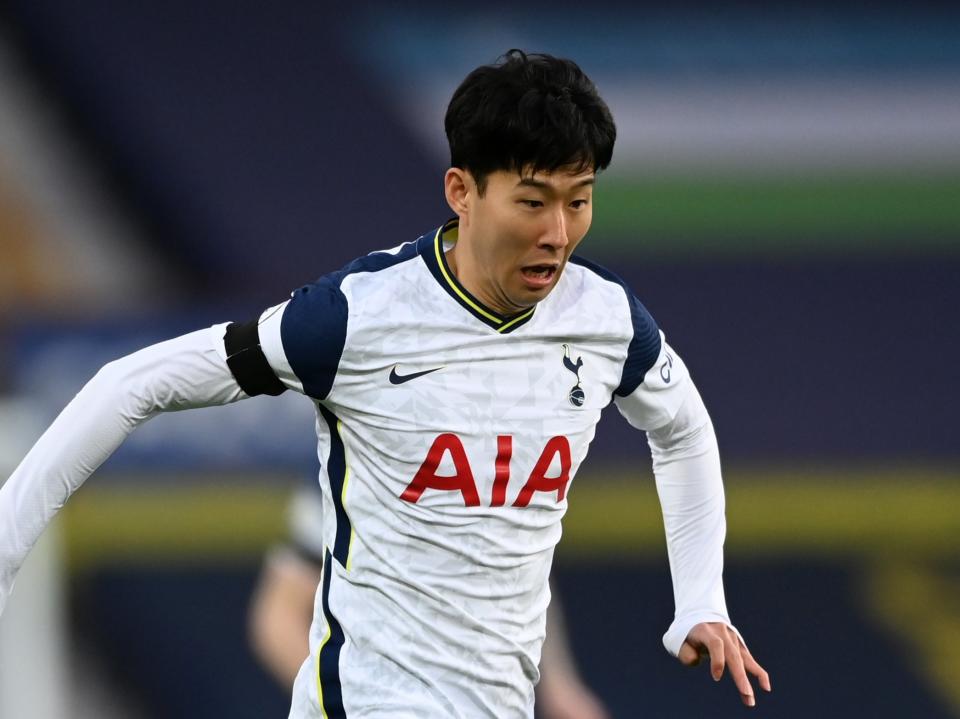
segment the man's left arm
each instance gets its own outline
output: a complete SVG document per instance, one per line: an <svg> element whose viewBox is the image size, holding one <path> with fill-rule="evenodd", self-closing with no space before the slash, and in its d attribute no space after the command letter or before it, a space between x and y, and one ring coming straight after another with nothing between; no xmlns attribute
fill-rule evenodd
<svg viewBox="0 0 960 719"><path fill-rule="evenodd" d="M688 666L698 664L702 655L710 655L712 677L718 680L727 666L746 706L752 706L756 700L747 674L756 675L762 688L770 690L769 676L751 655L742 638L730 622L723 590L723 545L726 529L724 495L717 442L712 423L701 398L682 360L666 343L661 332L661 349L657 359L644 376L643 382L629 395L615 398L618 409L632 425L646 431L650 445L657 488L663 514L675 601L675 616L663 639L666 649Z"/></svg>

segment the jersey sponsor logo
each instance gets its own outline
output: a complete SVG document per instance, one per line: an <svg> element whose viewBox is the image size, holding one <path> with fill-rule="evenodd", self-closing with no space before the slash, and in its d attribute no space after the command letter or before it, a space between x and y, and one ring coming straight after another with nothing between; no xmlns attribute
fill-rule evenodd
<svg viewBox="0 0 960 719"><path fill-rule="evenodd" d="M400 375L397 371L396 364L392 369L389 378L390 384L398 385L402 384L439 370L444 368L440 367L404 375Z"/></svg>
<svg viewBox="0 0 960 719"><path fill-rule="evenodd" d="M460 491L465 506L481 506L481 500L472 468L461 439L454 433L444 433L435 438L422 464L413 479L400 496L402 500L416 504L426 490L447 491ZM556 493L556 503L564 500L572 466L572 460L569 440L563 436L554 436L548 440L526 482L517 495L511 506L516 507L527 507L536 492ZM513 448L513 437L508 435L497 436L498 453L494 464L495 476L489 506L498 507L505 505L510 475L510 464ZM438 475L437 470L448 453L456 473L452 475ZM554 459L559 459L559 470L555 476L547 476Z"/></svg>
<svg viewBox="0 0 960 719"><path fill-rule="evenodd" d="M577 407L581 407L584 403L585 399L585 394L581 386L579 373L580 369L583 365L582 357L578 357L575 364L571 359L569 345L565 344L562 345L564 352L563 363L566 369L574 373L577 379L576 385L569 391L569 400L571 404Z"/></svg>

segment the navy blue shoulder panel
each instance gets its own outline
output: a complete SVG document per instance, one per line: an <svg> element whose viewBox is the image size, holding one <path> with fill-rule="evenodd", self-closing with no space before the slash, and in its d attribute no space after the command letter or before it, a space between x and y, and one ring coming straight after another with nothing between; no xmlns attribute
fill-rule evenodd
<svg viewBox="0 0 960 719"><path fill-rule="evenodd" d="M418 256L416 241L404 244L397 253L376 252L354 260L340 270L323 276L314 282L296 290L284 312L281 324L281 334L284 350L292 369L303 385L305 394L317 400L325 399L331 390L343 352L347 330L348 307L346 298L341 290L341 284L348 275L363 272L376 272L393 266Z"/></svg>
<svg viewBox="0 0 960 719"><path fill-rule="evenodd" d="M618 284L623 289L629 305L633 330L633 334L624 364L620 383L614 394L619 396L628 396L641 384L646 373L653 366L661 351L661 342L659 329L654 319L628 286L619 276L603 267L577 256L571 256L570 261L574 264L587 268L605 280Z"/></svg>
<svg viewBox="0 0 960 719"><path fill-rule="evenodd" d="M358 258L352 261L339 270L329 275L335 277L338 286L347 275L364 272L376 272L391 267L418 256L418 249L421 242L432 240L433 231L415 241L403 243L396 252L376 251Z"/></svg>

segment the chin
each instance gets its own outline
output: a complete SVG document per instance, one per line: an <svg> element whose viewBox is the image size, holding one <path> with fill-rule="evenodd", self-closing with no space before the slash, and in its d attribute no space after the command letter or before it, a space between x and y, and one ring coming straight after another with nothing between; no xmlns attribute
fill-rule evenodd
<svg viewBox="0 0 960 719"><path fill-rule="evenodd" d="M523 290L514 300L513 305L518 308L517 313L525 311L529 309L537 304L547 297L554 288L554 285L538 290Z"/></svg>

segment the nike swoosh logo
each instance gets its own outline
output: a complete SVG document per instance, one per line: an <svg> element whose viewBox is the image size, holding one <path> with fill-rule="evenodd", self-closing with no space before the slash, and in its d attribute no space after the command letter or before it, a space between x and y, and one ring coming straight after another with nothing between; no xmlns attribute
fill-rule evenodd
<svg viewBox="0 0 960 719"><path fill-rule="evenodd" d="M401 375L397 373L396 366L394 366L391 371L389 378L390 382L395 385L399 385L412 380L443 369L443 366L406 375Z"/></svg>

